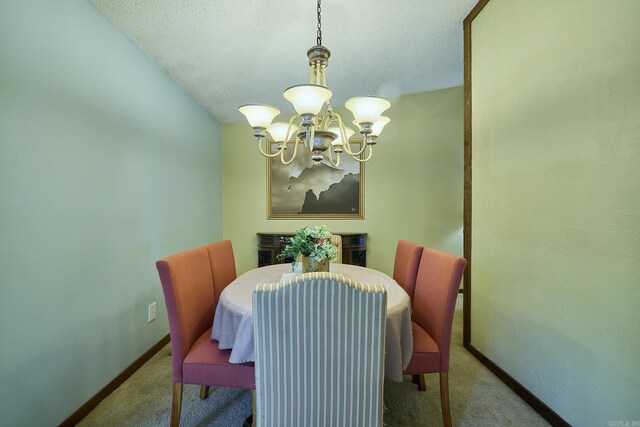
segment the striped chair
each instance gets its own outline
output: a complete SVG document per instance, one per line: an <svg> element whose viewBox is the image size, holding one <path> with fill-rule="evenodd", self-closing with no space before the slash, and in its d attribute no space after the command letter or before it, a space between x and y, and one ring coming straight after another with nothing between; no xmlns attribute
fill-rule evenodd
<svg viewBox="0 0 640 427"><path fill-rule="evenodd" d="M258 427L358 426L363 427L382 426L383 414L384 349L386 316L386 289L380 285L362 284L334 273L311 273L298 276L286 282L258 285L253 295L256 384L256 413L254 417Z"/></svg>

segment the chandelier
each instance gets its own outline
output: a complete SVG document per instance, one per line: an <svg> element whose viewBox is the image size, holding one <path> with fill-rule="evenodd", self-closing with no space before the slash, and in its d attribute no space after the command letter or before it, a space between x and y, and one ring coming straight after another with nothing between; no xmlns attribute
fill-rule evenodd
<svg viewBox="0 0 640 427"><path fill-rule="evenodd" d="M334 111L329 101L332 95L326 84L326 72L330 51L322 45L321 16L321 0L317 1L317 44L307 51L311 72L310 83L292 86L284 91L283 95L293 106L297 114L291 117L288 122L272 122L281 113L276 107L260 104L251 104L242 106L238 109L245 116L252 127L258 143L258 149L263 156L273 158L278 156L283 164L290 164L296 157L299 145L303 144L310 153L312 160L317 163L322 161L325 153L332 164L337 167L340 163L340 153L345 153L359 162L366 162L372 157L373 147L379 134L390 119L381 114L392 105L386 100L375 96L355 97L346 101L345 106L355 116L353 122L363 139L362 147L352 150L349 138L356 132L345 125L340 115ZM276 151L272 152L266 137L267 132L276 144ZM293 142L293 151L288 160L285 155L285 150Z"/></svg>

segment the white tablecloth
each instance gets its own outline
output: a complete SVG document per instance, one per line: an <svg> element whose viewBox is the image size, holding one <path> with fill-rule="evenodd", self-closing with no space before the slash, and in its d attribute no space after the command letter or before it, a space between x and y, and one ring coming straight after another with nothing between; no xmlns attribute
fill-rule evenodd
<svg viewBox="0 0 640 427"><path fill-rule="evenodd" d="M241 275L225 288L217 305L212 330L212 338L218 341L220 349L232 349L229 361L234 363L254 362L254 349L252 307L252 292L258 283L278 283L284 274L291 272L291 264L280 264L251 270ZM376 283L385 286L387 293L387 316L385 350L385 375L392 380L401 382L403 369L408 365L412 354L412 338L410 298L402 288L391 278L385 274L372 269L344 264L334 264L332 270L363 283Z"/></svg>

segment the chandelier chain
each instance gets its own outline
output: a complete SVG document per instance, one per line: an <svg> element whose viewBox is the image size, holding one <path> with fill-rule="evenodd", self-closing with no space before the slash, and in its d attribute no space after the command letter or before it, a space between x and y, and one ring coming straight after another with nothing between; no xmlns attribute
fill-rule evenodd
<svg viewBox="0 0 640 427"><path fill-rule="evenodd" d="M318 0L317 5L317 21L318 19L317 28L317 45L322 45L322 40L321 19L321 0Z"/></svg>

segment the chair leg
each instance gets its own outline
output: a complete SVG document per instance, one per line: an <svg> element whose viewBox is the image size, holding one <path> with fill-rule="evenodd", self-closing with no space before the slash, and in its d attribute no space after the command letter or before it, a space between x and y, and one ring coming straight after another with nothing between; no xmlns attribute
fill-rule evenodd
<svg viewBox="0 0 640 427"><path fill-rule="evenodd" d="M256 413L256 392L254 388L252 391L252 414L246 419L245 420L243 424L243 427L252 427L254 424L253 418ZM257 421L256 424L257 426Z"/></svg>
<svg viewBox="0 0 640 427"><path fill-rule="evenodd" d="M426 391L426 389L425 374L419 374L415 375L412 375L413 382L418 385L419 390L422 391Z"/></svg>
<svg viewBox="0 0 640 427"><path fill-rule="evenodd" d="M207 398L209 394L209 386L202 385L200 389L200 399L202 399L203 400Z"/></svg>
<svg viewBox="0 0 640 427"><path fill-rule="evenodd" d="M179 427L180 422L181 408L181 404L183 388L183 383L174 383L173 386L172 409L171 416L171 420L170 427Z"/></svg>
<svg viewBox="0 0 640 427"><path fill-rule="evenodd" d="M442 372L440 374L440 388L441 400L443 419L443 425L446 427L451 427L452 424L451 419L449 400L448 379L448 373Z"/></svg>
<svg viewBox="0 0 640 427"><path fill-rule="evenodd" d="M258 405L257 399L257 395L255 387L253 390L252 388L252 413L251 417L253 422L253 417L255 417L256 421L256 426L257 424L257 403Z"/></svg>

